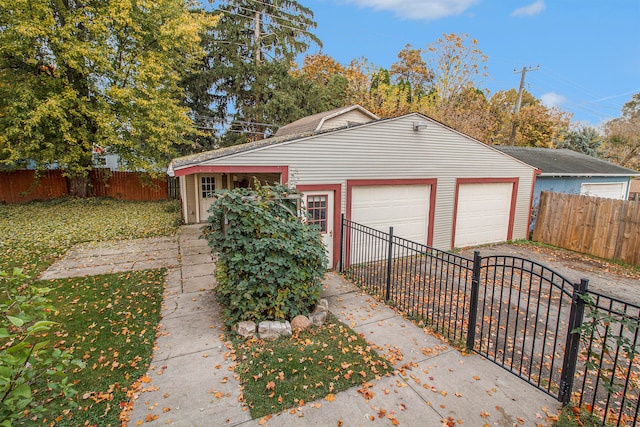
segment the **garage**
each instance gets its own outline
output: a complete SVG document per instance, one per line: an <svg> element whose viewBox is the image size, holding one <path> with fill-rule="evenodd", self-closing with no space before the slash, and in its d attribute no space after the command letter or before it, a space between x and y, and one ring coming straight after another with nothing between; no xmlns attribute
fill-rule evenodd
<svg viewBox="0 0 640 427"><path fill-rule="evenodd" d="M625 200L627 195L626 182L616 182L614 183L583 183L581 186L581 195L584 195L598 197Z"/></svg>
<svg viewBox="0 0 640 427"><path fill-rule="evenodd" d="M333 266L338 266L340 262L357 261L356 255L360 253L372 261L371 253L379 250L368 241L352 241L341 218L387 233L390 226L394 227L394 235L441 250L449 250L457 246L527 237L533 188L537 175L537 169L490 146L451 129L419 113L411 113L397 117L379 119L359 106L348 106L307 117L284 127L292 132L237 146L228 147L173 159L168 172L179 178L183 215L187 223L203 221L204 217L198 215L200 203L206 194L197 190L203 176L218 175L227 177L215 182L216 190L234 188L235 177L259 178L265 174L273 177L268 180L296 188L302 192L314 218L324 228L323 218L333 218L333 231L328 221L322 234ZM485 188L490 196L499 198L489 206L487 194L478 194L475 188L466 184L494 184Z"/></svg>
<svg viewBox="0 0 640 427"><path fill-rule="evenodd" d="M513 214L513 209L512 205L515 182L500 182L459 183L457 194L454 233L454 246L463 247L503 241L511 239L510 233Z"/></svg>
<svg viewBox="0 0 640 427"><path fill-rule="evenodd" d="M351 187L350 197L351 201L351 220L360 224L382 231L388 232L390 226L394 226L394 235L420 243L427 243L429 232L429 216L431 192L431 186L425 183L415 184L399 184L392 185L355 185Z"/></svg>

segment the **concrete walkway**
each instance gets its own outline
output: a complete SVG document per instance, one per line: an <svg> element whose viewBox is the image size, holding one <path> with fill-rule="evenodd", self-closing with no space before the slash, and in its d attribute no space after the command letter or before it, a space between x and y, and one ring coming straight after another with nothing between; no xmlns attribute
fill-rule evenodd
<svg viewBox="0 0 640 427"><path fill-rule="evenodd" d="M323 286L323 296L329 300L330 310L345 323L361 334L383 354L394 360L395 373L376 382L371 389L374 398L365 400L356 387L337 394L334 402L322 400L261 420L252 420L248 409L243 406L241 386L235 373L230 346L223 339L223 323L213 290L215 279L214 265L207 242L199 238L200 226L184 226L177 238L146 239L118 244L91 245L74 248L65 259L43 274L46 278L114 272L122 269L168 267L167 284L162 310L162 317L152 362L147 375L149 379L136 400L128 425L213 426L351 426L392 425L392 419L377 416L383 408L403 426L463 425L468 426L529 426L548 425L546 412L554 414L560 406L554 399L492 363L474 354L465 356L359 290L335 273L327 274Z"/></svg>
<svg viewBox="0 0 640 427"><path fill-rule="evenodd" d="M136 401L129 426L145 420L144 425L213 426L336 426L393 425L389 418L377 416L382 408L393 415L400 425L423 426L457 425L480 426L528 426L547 425L547 413L555 414L559 407L557 401L490 362L476 355L465 356L359 290L335 273L326 275L322 295L329 300L330 310L344 322L378 347L380 352L395 360L396 374L381 379L371 389L375 396L368 401L354 388L337 394L335 401L308 402L304 407L274 415L269 420L251 420L249 412L242 404L241 387L234 373L230 350L222 338L222 321L219 308L211 291L214 280L210 253L205 241L197 239L199 226L184 226L179 239L182 273L169 278L161 329L149 375L151 381Z"/></svg>
<svg viewBox="0 0 640 427"><path fill-rule="evenodd" d="M80 277L90 275L108 274L134 270L140 270L158 268L179 268L178 257L178 248L174 237L158 237L152 238L117 241L112 241L80 244L75 246L65 253L64 257L58 260L40 275L39 279L46 280L70 277Z"/></svg>

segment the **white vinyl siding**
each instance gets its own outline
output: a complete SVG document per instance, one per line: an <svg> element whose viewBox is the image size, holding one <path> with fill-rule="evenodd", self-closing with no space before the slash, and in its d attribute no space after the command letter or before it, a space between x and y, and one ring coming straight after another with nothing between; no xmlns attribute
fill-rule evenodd
<svg viewBox="0 0 640 427"><path fill-rule="evenodd" d="M359 123L365 123L373 120L368 116L361 112L357 110L353 110L349 112L326 120L325 120L319 130L333 129L342 127L350 124Z"/></svg>
<svg viewBox="0 0 640 427"><path fill-rule="evenodd" d="M203 162L202 165L276 166L289 165L289 185L342 184L341 212L346 212L347 180L437 179L434 218L433 246L442 249L450 249L452 241L452 223L457 177L468 177L519 178L519 184L513 232L513 238L526 238L534 172L534 168L484 144L467 137L421 115L414 114L397 118L377 121L354 127L278 144ZM413 122L428 122L428 127L413 131Z"/></svg>

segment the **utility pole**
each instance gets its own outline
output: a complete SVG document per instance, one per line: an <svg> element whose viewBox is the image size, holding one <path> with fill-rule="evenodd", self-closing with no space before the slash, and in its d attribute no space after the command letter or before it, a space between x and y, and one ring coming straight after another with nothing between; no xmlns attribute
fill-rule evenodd
<svg viewBox="0 0 640 427"><path fill-rule="evenodd" d="M261 12L256 10L254 17L254 36L256 48L255 56L256 64L260 64L261 60Z"/></svg>
<svg viewBox="0 0 640 427"><path fill-rule="evenodd" d="M521 75L520 84L514 109L513 116L513 120L511 134L509 140L510 145L514 146L515 141L517 124L516 123L516 118L519 112L521 107L522 97L524 89L525 80L525 76L528 71L535 71L539 69L539 65L535 67L523 67L521 71ZM517 70L514 70L514 73L517 73Z"/></svg>

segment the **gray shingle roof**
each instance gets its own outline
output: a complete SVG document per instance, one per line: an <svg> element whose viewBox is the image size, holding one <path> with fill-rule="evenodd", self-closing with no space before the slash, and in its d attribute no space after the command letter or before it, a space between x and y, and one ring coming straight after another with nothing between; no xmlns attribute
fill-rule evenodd
<svg viewBox="0 0 640 427"><path fill-rule="evenodd" d="M379 118L358 105L349 105L351 106L342 107L305 117L279 128L275 134L276 137L288 135L295 135L307 132L312 132L318 130L323 120L349 112L356 109L361 111L364 114L370 115L372 121Z"/></svg>
<svg viewBox="0 0 640 427"><path fill-rule="evenodd" d="M595 175L606 176L629 176L640 175L640 172L620 166L616 164L581 153L566 149L533 148L527 147L516 147L494 146L499 150L509 155L541 170L543 176L591 176Z"/></svg>

